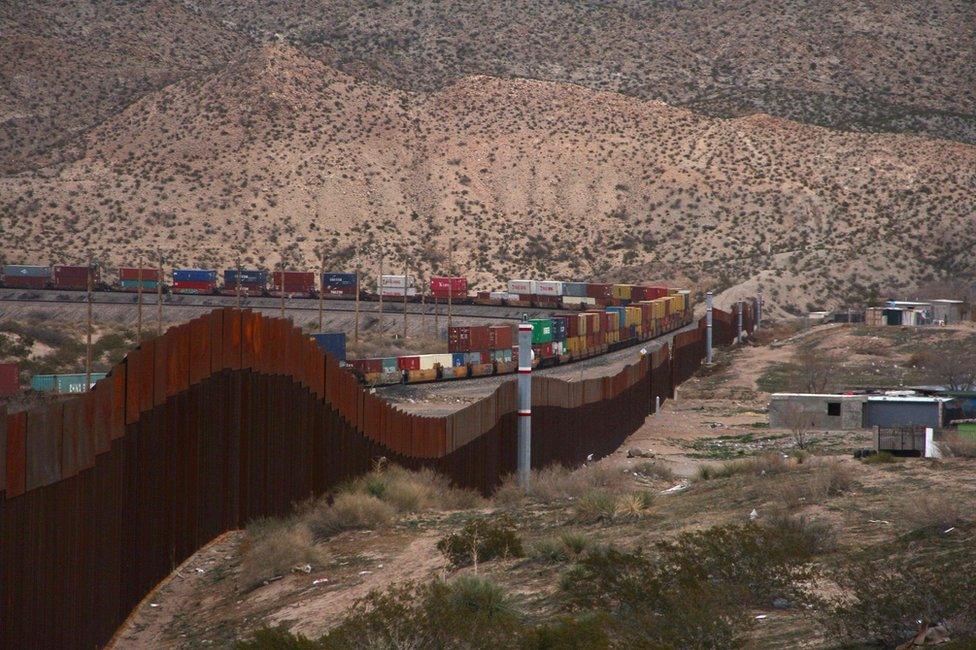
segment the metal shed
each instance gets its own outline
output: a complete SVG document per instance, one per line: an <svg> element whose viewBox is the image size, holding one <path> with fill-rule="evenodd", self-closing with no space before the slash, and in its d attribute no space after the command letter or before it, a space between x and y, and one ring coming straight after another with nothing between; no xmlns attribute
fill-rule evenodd
<svg viewBox="0 0 976 650"><path fill-rule="evenodd" d="M880 427L887 428L916 426L938 428L943 425L944 405L952 399L941 397L895 396L879 396L867 396L864 407L863 416L863 424L864 428Z"/></svg>
<svg viewBox="0 0 976 650"><path fill-rule="evenodd" d="M963 301L946 299L936 299L930 301L932 309L932 319L935 321L943 321L947 324L960 322L963 318Z"/></svg>

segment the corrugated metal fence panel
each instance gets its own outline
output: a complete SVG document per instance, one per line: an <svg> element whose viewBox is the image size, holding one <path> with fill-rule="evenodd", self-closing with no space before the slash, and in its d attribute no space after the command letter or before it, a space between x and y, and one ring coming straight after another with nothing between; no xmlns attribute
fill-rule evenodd
<svg viewBox="0 0 976 650"><path fill-rule="evenodd" d="M8 417L6 407L0 405L0 498L6 490L7 458L7 439ZM0 603L2 603L2 593L0 593ZM2 540L2 532L0 532L0 540ZM2 525L2 519L0 519L0 525Z"/></svg>
<svg viewBox="0 0 976 650"><path fill-rule="evenodd" d="M26 489L26 444L27 412L19 412L8 415L7 420L6 476L6 495L8 499L21 495Z"/></svg>

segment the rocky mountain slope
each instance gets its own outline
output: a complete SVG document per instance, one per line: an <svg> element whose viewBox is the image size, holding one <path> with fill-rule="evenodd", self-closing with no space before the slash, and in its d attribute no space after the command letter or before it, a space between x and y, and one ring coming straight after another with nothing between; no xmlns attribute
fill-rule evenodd
<svg viewBox="0 0 976 650"><path fill-rule="evenodd" d="M470 76L433 92L402 91L344 74L291 45L265 45L212 72L192 75L141 98L62 149L64 163L0 178L0 249L7 261L80 261L89 254L106 264L129 263L160 248L170 265L275 264L283 257L294 266L317 266L324 250L330 267L376 269L380 256L399 269L404 256L423 273L453 269L473 276L481 288L494 288L504 278L528 274L613 279L659 279L750 291L760 282L777 305L793 310L876 296L952 273L974 277L976 147L907 135L844 133L760 115L728 120L576 85Z"/></svg>

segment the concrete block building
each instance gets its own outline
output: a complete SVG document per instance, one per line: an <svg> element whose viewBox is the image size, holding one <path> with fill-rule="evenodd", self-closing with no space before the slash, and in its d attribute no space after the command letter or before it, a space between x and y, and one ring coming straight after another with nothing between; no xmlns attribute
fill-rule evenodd
<svg viewBox="0 0 976 650"><path fill-rule="evenodd" d="M938 428L943 426L945 404L952 398L899 395L866 395L777 393L772 395L769 410L770 428L789 428L797 415L801 414L808 428L823 430L844 430L867 429L877 426L885 428L915 426Z"/></svg>

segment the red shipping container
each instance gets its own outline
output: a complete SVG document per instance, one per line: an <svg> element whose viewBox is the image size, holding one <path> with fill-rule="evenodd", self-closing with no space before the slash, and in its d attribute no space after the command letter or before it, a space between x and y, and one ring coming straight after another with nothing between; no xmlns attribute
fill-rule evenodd
<svg viewBox="0 0 976 650"><path fill-rule="evenodd" d="M118 272L119 280L140 281L159 281L159 270L155 269L145 268L141 269L133 267L121 267Z"/></svg>
<svg viewBox="0 0 976 650"><path fill-rule="evenodd" d="M215 283L206 281L177 281L173 283L173 291L179 293L212 293L215 287Z"/></svg>
<svg viewBox="0 0 976 650"><path fill-rule="evenodd" d="M514 342L513 327L509 325L498 325L488 327L489 345L488 349L493 350L503 350L512 347Z"/></svg>
<svg viewBox="0 0 976 650"><path fill-rule="evenodd" d="M44 289L49 279L48 277L18 276L5 276L2 281L6 287L15 288Z"/></svg>
<svg viewBox="0 0 976 650"><path fill-rule="evenodd" d="M14 394L19 391L19 368L17 363L0 363L0 396L6 396Z"/></svg>
<svg viewBox="0 0 976 650"><path fill-rule="evenodd" d="M406 356L402 357L398 357L397 362L398 369L403 370L420 370L420 360L419 356Z"/></svg>
<svg viewBox="0 0 976 650"><path fill-rule="evenodd" d="M60 289L86 289L88 281L88 274L91 273L91 281L93 285L99 283L100 275L98 267L94 267L80 266L70 266L58 265L53 267L53 287Z"/></svg>
<svg viewBox="0 0 976 650"><path fill-rule="evenodd" d="M470 327L470 349L473 351L481 351L490 349L489 326L484 325L482 326L474 326Z"/></svg>
<svg viewBox="0 0 976 650"><path fill-rule="evenodd" d="M471 340L470 327L465 326L449 327L449 352L467 352L471 351Z"/></svg>
<svg viewBox="0 0 976 650"><path fill-rule="evenodd" d="M579 336L579 317L576 315L566 318L567 328L566 334L567 338L573 338Z"/></svg>
<svg viewBox="0 0 976 650"><path fill-rule="evenodd" d="M352 366L359 371L365 374L370 373L378 373L382 371L382 364L381 359L356 359L348 361Z"/></svg>
<svg viewBox="0 0 976 650"><path fill-rule="evenodd" d="M282 289L282 271L275 271L272 275L272 290L278 292L284 291L286 293L310 293L314 291L315 285L315 272L284 271L284 288Z"/></svg>
<svg viewBox="0 0 976 650"><path fill-rule="evenodd" d="M430 280L430 291L435 297L447 299L449 297L454 298L467 296L468 286L466 277L448 276L433 276Z"/></svg>
<svg viewBox="0 0 976 650"><path fill-rule="evenodd" d="M611 299L613 296L613 284L591 283L586 284L587 297L598 299Z"/></svg>

